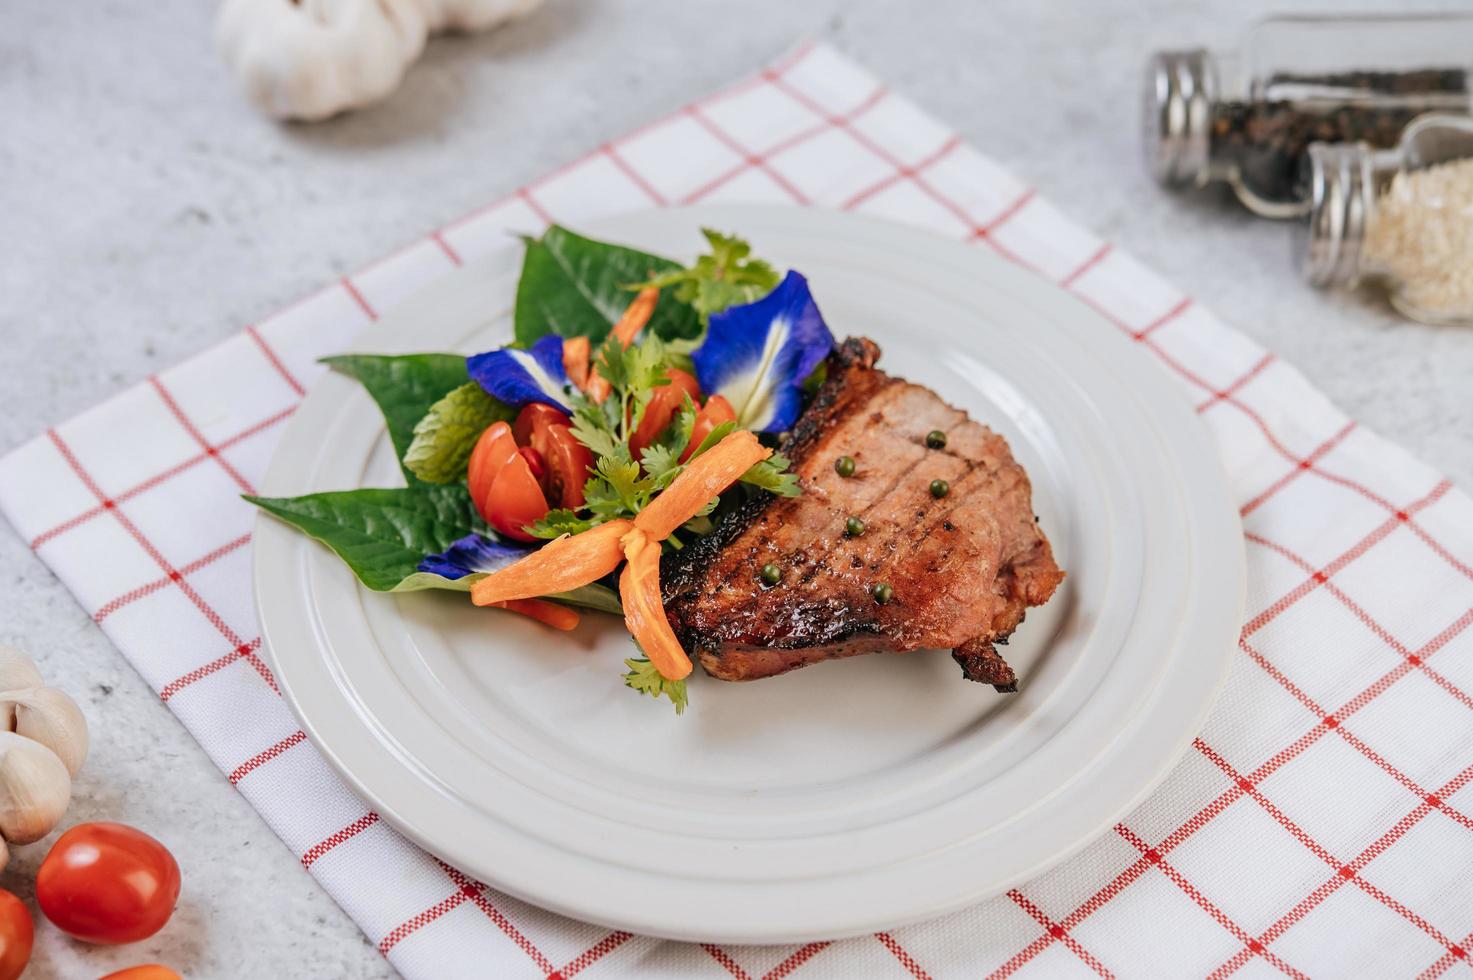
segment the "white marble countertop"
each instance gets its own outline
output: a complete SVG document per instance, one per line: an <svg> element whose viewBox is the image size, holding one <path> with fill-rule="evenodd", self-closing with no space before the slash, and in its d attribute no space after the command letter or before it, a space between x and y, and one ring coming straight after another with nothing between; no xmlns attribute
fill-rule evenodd
<svg viewBox="0 0 1473 980"><path fill-rule="evenodd" d="M1289 227L1253 219L1223 194L1172 196L1153 187L1139 162L1137 106L1144 53L1161 44L1227 45L1268 0L1116 0L1074 5L937 0L907 6L875 0L749 0L736 8L669 0L553 0L533 19L490 36L435 41L395 98L375 109L315 127L279 126L257 116L238 95L209 46L210 5L194 0L0 5L0 378L0 452L227 335L277 307L648 119L744 74L807 34L829 39L1029 180L1069 212L1167 274L1189 292L1301 369L1356 419L1396 439L1465 486L1473 486L1473 332L1406 325L1374 298L1316 294L1296 278ZM394 972L240 797L24 543L0 524L0 638L32 651L50 679L76 695L90 719L95 743L68 819L120 819L165 837L184 868L184 896L176 917L154 940L121 949L86 948L39 924L33 977L82 977L157 959L193 976L380 977ZM19 849L0 882L26 898L46 845ZM1301 0L1295 9L1338 9L1348 4Z"/></svg>

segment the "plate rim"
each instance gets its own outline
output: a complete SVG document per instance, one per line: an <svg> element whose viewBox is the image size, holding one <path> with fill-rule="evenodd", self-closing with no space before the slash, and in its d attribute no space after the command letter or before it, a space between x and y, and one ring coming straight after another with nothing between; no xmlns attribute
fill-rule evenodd
<svg viewBox="0 0 1473 980"><path fill-rule="evenodd" d="M849 927L778 931L732 926L691 931L620 910L561 900L558 896L499 880L494 869L450 857L443 843L398 815L396 806L379 795L333 751L282 672L270 634L274 613L266 607L272 554L288 541L298 548L308 540L263 514L257 516L253 562L254 603L261 626L263 646L277 672L283 695L305 733L337 773L393 827L425 849L470 869L487 883L534 904L571 917L641 933L679 939L740 943L787 942L861 934L925 919L964 908L1033 877L1083 849L1155 790L1190 746L1225 684L1241 622L1246 583L1240 518L1230 496L1228 478L1206 427L1159 369L1143 358L1121 358L1121 364L1139 360L1141 369L1129 368L1139 378L1158 372L1146 388L1151 389L1150 408L1164 410L1176 429L1187 424L1199 438L1194 465L1188 468L1200 490L1219 498L1210 505L1191 499L1184 508L1195 531L1231 545L1213 556L1229 558L1232 566L1216 576L1236 585L1236 595L1219 609L1231 607L1230 634L1224 636L1213 683L1159 766L1108 814L1101 814L1093 829L1009 877L989 883L986 892L883 921L866 920ZM910 239L917 247L954 250L956 256L987 266L986 276L1011 280L1022 292L1050 296L1044 302L1068 304L1068 320L1092 321L1078 326L1106 336L1117 333L1102 315L1059 286L989 253L909 225L846 214L787 206L714 206L634 212L585 223L579 231L618 240L620 226L655 213L665 222L684 220L693 229L706 225L742 227L742 222L812 223L808 231L859 226ZM401 308L413 306L491 261L489 256L432 283L400 304ZM279 484L283 458L279 447L272 459L263 488ZM334 382L327 375L313 384L306 399L328 397ZM348 349L360 348L366 338L387 329L383 320L365 329ZM298 419L291 419L278 447L288 444ZM405 349L402 344L368 342L380 350ZM1180 629L1173 631L1173 646L1180 652ZM1210 471L1211 481L1199 476L1204 468ZM1217 511L1204 525L1203 513Z"/></svg>

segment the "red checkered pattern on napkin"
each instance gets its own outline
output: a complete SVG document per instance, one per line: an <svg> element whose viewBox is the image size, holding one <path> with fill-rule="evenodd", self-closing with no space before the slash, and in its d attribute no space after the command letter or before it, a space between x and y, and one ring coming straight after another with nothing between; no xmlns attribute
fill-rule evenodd
<svg viewBox="0 0 1473 980"><path fill-rule="evenodd" d="M810 46L751 78L610 144L30 442L0 462L0 507L311 872L407 977L615 975L646 972L705 977L1003 976L1021 972L1227 976L1241 969L1302 975L1431 975L1468 967L1473 927L1473 501L1395 446L1348 421L1301 377L1108 243L1077 227L1029 187L831 49ZM900 219L990 248L1080 296L1169 372L1215 435L1243 513L1249 569L1247 620L1226 692L1188 754L1150 800L1077 857L1004 897L944 919L853 940L774 949L667 943L563 919L492 891L416 849L365 809L304 739L263 664L249 597L250 509L236 498L260 477L284 422L320 369L315 358L343 349L361 326L468 257L506 244L506 233L656 205L726 200L829 206Z"/></svg>

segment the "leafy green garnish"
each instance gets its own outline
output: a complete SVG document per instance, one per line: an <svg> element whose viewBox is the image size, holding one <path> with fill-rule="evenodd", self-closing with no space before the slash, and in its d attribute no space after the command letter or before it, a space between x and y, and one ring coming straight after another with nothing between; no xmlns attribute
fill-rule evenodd
<svg viewBox="0 0 1473 980"><path fill-rule="evenodd" d="M745 240L703 227L702 232L711 247L710 253L702 256L689 268L670 271L652 278L645 284L656 286L663 290L673 286L675 298L691 305L704 321L712 314L759 299L777 286L782 277L767 261L750 258L751 247Z"/></svg>
<svg viewBox="0 0 1473 980"><path fill-rule="evenodd" d="M543 539L551 540L567 534L578 534L595 526L592 520L580 517L572 510L560 508L550 511L526 530L534 536Z"/></svg>
<svg viewBox="0 0 1473 980"><path fill-rule="evenodd" d="M769 458L756 464L740 477L740 481L760 488L780 496L790 497L799 496L802 491L796 474L787 471L791 464L789 459L781 453L775 452Z"/></svg>
<svg viewBox="0 0 1473 980"><path fill-rule="evenodd" d="M507 421L514 417L515 410L487 394L479 384L469 382L454 389L435 403L413 428L414 438L402 457L403 466L424 482L448 483L465 477L467 463L478 438L487 427L497 421Z"/></svg>
<svg viewBox="0 0 1473 980"><path fill-rule="evenodd" d="M672 702L677 715L683 714L688 704L688 695L685 680L669 680L663 677L649 660L643 657L626 659L623 663L631 669L624 677L625 685L642 694L647 694L655 698L666 697Z"/></svg>
<svg viewBox="0 0 1473 980"><path fill-rule="evenodd" d="M450 354L429 353L404 355L342 355L323 358L322 363L361 382L382 411L397 458L402 461L413 440L415 427L436 402L452 390L469 381L464 357ZM406 478L413 482L418 478L401 463Z"/></svg>
<svg viewBox="0 0 1473 980"><path fill-rule="evenodd" d="M516 299L514 319L516 340L525 347L549 333L565 337L588 336L598 345L634 299L630 284L680 269L677 262L633 249L586 238L554 225L538 239L526 239L526 251ZM702 329L701 319L692 307L672 293L662 293L645 332L666 339L697 337Z"/></svg>
<svg viewBox="0 0 1473 980"><path fill-rule="evenodd" d="M417 571L419 563L426 555L445 551L452 542L473 532L485 533L486 529L463 483L441 485L417 484L403 488L362 489L319 493L291 498L267 498L249 495L243 498L327 545L346 563L364 585L377 592L397 592L430 588L469 589L467 579L451 580Z"/></svg>

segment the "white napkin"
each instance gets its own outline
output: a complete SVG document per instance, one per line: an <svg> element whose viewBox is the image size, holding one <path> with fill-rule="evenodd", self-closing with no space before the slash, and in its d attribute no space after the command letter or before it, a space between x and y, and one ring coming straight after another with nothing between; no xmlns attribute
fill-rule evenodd
<svg viewBox="0 0 1473 980"><path fill-rule="evenodd" d="M0 461L0 507L278 834L399 970L415 978L646 974L723 977L973 976L1035 971L1137 975L1228 974L1243 966L1302 975L1437 975L1473 953L1473 501L1397 447L1348 421L1299 375L1107 243L1076 226L1023 183L829 47L809 46L757 75L608 145L28 443ZM252 509L237 498L260 478L288 415L320 371L315 358L341 350L365 323L468 258L554 219L575 226L608 213L693 201L778 202L849 209L913 223L996 250L1087 300L1171 372L1215 436L1245 520L1249 582L1243 645L1224 694L1193 748L1146 803L1084 852L1008 895L938 921L831 944L750 949L664 942L568 920L489 890L412 846L364 807L306 741L259 657L249 574Z"/></svg>

